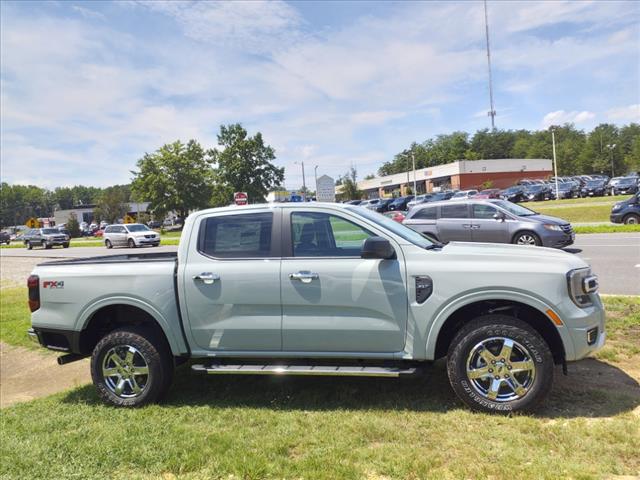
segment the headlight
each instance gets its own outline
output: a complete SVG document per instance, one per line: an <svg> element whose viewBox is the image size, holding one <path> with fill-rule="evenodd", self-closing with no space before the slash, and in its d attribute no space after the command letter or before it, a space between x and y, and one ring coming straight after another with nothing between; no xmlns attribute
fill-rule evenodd
<svg viewBox="0 0 640 480"><path fill-rule="evenodd" d="M555 231L562 231L562 229L559 225L549 224L545 224L543 225L545 229Z"/></svg>
<svg viewBox="0 0 640 480"><path fill-rule="evenodd" d="M614 211L618 210L622 208L622 205L618 204L617 204L613 206L612 211Z"/></svg>
<svg viewBox="0 0 640 480"><path fill-rule="evenodd" d="M575 269L567 273L567 278L569 294L572 300L578 307L585 308L593 305L591 294L597 292L598 288L598 281L597 276L593 275L590 268Z"/></svg>

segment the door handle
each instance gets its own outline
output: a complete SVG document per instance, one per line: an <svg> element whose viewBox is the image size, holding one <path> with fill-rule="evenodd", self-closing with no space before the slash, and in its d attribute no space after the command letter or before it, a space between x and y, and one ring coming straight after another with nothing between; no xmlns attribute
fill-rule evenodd
<svg viewBox="0 0 640 480"><path fill-rule="evenodd" d="M202 273L198 275L194 275L193 278L195 280L200 280L205 284L209 285L214 283L215 281L220 279L220 276L211 272L202 272Z"/></svg>
<svg viewBox="0 0 640 480"><path fill-rule="evenodd" d="M319 275L316 273L308 271L299 271L301 272L293 273L289 274L289 278L293 280L298 280L306 284L310 283L314 280L319 279Z"/></svg>
<svg viewBox="0 0 640 480"><path fill-rule="evenodd" d="M471 225L471 229L480 229L480 225Z"/></svg>
<svg viewBox="0 0 640 480"><path fill-rule="evenodd" d="M464 228L471 229L472 227L472 225L470 224L462 224L463 229Z"/></svg>

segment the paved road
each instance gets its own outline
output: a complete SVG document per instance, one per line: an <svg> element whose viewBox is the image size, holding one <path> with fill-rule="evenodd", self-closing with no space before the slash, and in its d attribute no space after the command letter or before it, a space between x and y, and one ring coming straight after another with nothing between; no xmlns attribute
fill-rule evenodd
<svg viewBox="0 0 640 480"><path fill-rule="evenodd" d="M579 255L590 263L595 273L599 276L601 293L610 294L640 295L640 233L618 234L598 234L578 235L575 244L566 250L572 253ZM76 247L78 248L42 250L36 249L29 251L25 249L0 249L1 258L12 257L31 258L35 263L49 259L64 258L77 258L104 255L114 255L133 252L128 249L114 249L108 250L103 247ZM134 252L168 252L177 250L177 246L160 246L162 247L139 249Z"/></svg>

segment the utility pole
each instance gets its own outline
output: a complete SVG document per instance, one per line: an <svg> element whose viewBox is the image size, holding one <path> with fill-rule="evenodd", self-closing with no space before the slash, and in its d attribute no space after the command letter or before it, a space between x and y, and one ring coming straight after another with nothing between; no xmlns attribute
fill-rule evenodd
<svg viewBox="0 0 640 480"><path fill-rule="evenodd" d="M315 165L314 168L315 189L315 196L317 202L318 194L318 184L317 173L318 165Z"/></svg>
<svg viewBox="0 0 640 480"><path fill-rule="evenodd" d="M414 176L413 183L413 194L414 196L417 195L416 182L416 175L415 160L415 156L413 151L412 154L412 158L413 176Z"/></svg>
<svg viewBox="0 0 640 480"><path fill-rule="evenodd" d="M303 185L303 189L302 193L303 201L306 202L306 185L305 176L304 161L301 161L300 164L301 164L302 172ZM293 162L296 164L298 164L298 162Z"/></svg>
<svg viewBox="0 0 640 480"><path fill-rule="evenodd" d="M490 110L487 115L491 117L491 122L492 130L495 130L495 120L496 112L494 108L494 104L492 82L492 75L491 62L490 49L489 32L488 21L487 0L484 0L485 27L488 68L489 80Z"/></svg>
<svg viewBox="0 0 640 480"><path fill-rule="evenodd" d="M409 156L406 154L405 153L406 163L407 182L406 184L408 188L409 187L410 181L410 176L409 171L410 173L409 166ZM406 188L405 190L405 195L406 193ZM402 197L402 193L401 191L401 195Z"/></svg>
<svg viewBox="0 0 640 480"><path fill-rule="evenodd" d="M612 174L612 179L615 175L614 172L614 168L613 151L616 146L616 144L608 144L605 146L609 149L610 153L611 168Z"/></svg>
<svg viewBox="0 0 640 480"><path fill-rule="evenodd" d="M552 145L553 153L554 171L555 178L556 196L556 200L559 200L559 184L558 180L557 163L556 154L555 135L555 131L552 127L551 131L552 135Z"/></svg>

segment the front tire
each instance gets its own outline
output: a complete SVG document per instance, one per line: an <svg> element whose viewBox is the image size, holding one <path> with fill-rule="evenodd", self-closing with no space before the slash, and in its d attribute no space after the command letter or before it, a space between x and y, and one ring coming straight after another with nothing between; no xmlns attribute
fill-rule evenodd
<svg viewBox="0 0 640 480"><path fill-rule="evenodd" d="M453 339L449 348L447 359L447 371L451 385L458 396L463 402L473 409L485 412L531 411L540 405L548 395L553 383L554 363L552 354L545 340L527 324L513 317L502 315L485 315L474 320L460 330Z"/></svg>
<svg viewBox="0 0 640 480"><path fill-rule="evenodd" d="M105 403L122 407L138 407L158 400L169 390L173 376L173 362L170 350L163 339L150 330L137 327L127 327L110 332L94 348L91 359L91 373L93 382L99 396Z"/></svg>
<svg viewBox="0 0 640 480"><path fill-rule="evenodd" d="M25 245L28 250L32 250L33 248L33 247L30 241L26 242L26 245Z"/></svg>
<svg viewBox="0 0 640 480"><path fill-rule="evenodd" d="M624 217L623 222L624 224L635 225L640 224L640 216L636 214L629 214Z"/></svg>
<svg viewBox="0 0 640 480"><path fill-rule="evenodd" d="M113 248L113 246L110 240L106 239L108 240L105 240L105 245L107 249L109 249Z"/></svg>
<svg viewBox="0 0 640 480"><path fill-rule="evenodd" d="M69 248L70 244L68 243L64 243L63 246L63 248Z"/></svg>
<svg viewBox="0 0 640 480"><path fill-rule="evenodd" d="M128 242L128 247L131 248L136 248L136 245L134 240L133 239L129 239Z"/></svg>
<svg viewBox="0 0 640 480"><path fill-rule="evenodd" d="M539 236L532 232L526 231L524 232L520 232L514 236L513 243L518 245L535 246L541 246L542 244L541 240L540 240Z"/></svg>

